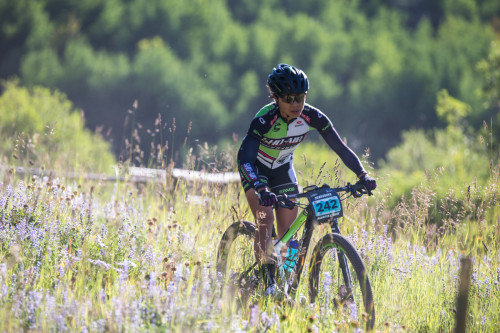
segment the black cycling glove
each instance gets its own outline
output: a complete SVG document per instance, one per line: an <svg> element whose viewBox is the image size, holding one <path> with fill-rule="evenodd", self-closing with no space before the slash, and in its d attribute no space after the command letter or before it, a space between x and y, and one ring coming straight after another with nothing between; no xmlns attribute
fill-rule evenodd
<svg viewBox="0 0 500 333"><path fill-rule="evenodd" d="M376 180L366 174L365 174L360 178L359 183L360 184L364 185L368 191L372 191L372 190L376 189L377 185Z"/></svg>
<svg viewBox="0 0 500 333"><path fill-rule="evenodd" d="M265 207L271 206L275 206L277 202L277 198L275 194L266 189L259 192L257 192L257 194L259 198L259 204L262 206L267 206Z"/></svg>

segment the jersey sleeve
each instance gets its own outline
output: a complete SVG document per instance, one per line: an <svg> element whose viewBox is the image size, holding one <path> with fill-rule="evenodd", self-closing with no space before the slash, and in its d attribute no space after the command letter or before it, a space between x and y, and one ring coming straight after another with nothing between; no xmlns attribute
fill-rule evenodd
<svg viewBox="0 0 500 333"><path fill-rule="evenodd" d="M251 184L254 189L264 185L259 179L257 171L255 167L255 162L257 158L258 149L260 144L260 140L257 137L258 134L252 135L248 134L244 139L238 153L237 158L238 170L241 178L246 180L247 182Z"/></svg>
<svg viewBox="0 0 500 333"><path fill-rule="evenodd" d="M335 129L331 126L320 133L325 141L337 154L341 159L345 165L359 177L364 174L367 174L356 154L343 142Z"/></svg>
<svg viewBox="0 0 500 333"><path fill-rule="evenodd" d="M355 173L358 177L366 173L358 157L341 139L328 117L318 109L317 109L309 105L306 114L310 126L318 130L318 131L325 141L337 154L348 168Z"/></svg>
<svg viewBox="0 0 500 333"><path fill-rule="evenodd" d="M310 127L316 129L320 134L327 130L327 129L332 127L332 123L326 115L318 109L315 108L307 104L307 108L303 112L302 116L308 123Z"/></svg>
<svg viewBox="0 0 500 333"><path fill-rule="evenodd" d="M261 139L269 130L273 123L277 118L277 114L272 111L276 109L274 104L267 105L258 112L252 121L238 153L237 160L238 168L241 178L246 180L251 184L254 189L264 185L259 179L257 170L255 166Z"/></svg>
<svg viewBox="0 0 500 333"><path fill-rule="evenodd" d="M248 130L247 135L255 138L260 141L264 134L265 133L269 130L270 126L268 117L258 116L256 116L252 121Z"/></svg>

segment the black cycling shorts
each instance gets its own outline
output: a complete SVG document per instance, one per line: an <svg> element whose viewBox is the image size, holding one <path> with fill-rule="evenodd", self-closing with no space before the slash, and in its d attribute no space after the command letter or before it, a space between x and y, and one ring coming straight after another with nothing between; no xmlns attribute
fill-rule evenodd
<svg viewBox="0 0 500 333"><path fill-rule="evenodd" d="M298 184L292 162L283 165L275 169L271 169L265 166L258 161L256 161L255 165L258 176L260 181L265 184L270 188L270 191L278 195L283 194L295 194L299 193ZM250 183L246 181L246 179L242 178L241 181L245 192L252 187Z"/></svg>

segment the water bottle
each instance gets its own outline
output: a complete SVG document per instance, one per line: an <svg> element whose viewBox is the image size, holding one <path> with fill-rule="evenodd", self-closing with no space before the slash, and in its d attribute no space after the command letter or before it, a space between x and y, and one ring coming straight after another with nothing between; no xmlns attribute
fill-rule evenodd
<svg viewBox="0 0 500 333"><path fill-rule="evenodd" d="M291 239L288 246L284 267L285 271L290 272L292 272L293 269L298 256L299 244L299 242L295 239Z"/></svg>

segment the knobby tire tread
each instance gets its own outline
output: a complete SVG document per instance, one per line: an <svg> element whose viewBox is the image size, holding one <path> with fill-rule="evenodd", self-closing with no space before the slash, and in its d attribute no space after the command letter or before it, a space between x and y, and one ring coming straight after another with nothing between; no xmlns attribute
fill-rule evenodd
<svg viewBox="0 0 500 333"><path fill-rule="evenodd" d="M310 265L311 269L311 273L309 281L309 291L311 303L314 303L318 294L318 288L321 269L321 264L326 253L337 248L341 249L354 269L363 297L363 304L365 312L368 314L370 319L367 323L367 330L371 330L373 328L375 320L375 313L372 290L369 278L364 264L362 259L357 251L350 241L341 235L336 233L331 233L324 236L317 244L314 249ZM362 281L366 281L363 285Z"/></svg>
<svg viewBox="0 0 500 333"><path fill-rule="evenodd" d="M255 224L247 221L240 221L234 223L227 228L222 237L218 247L217 256L217 263L216 265L217 273L225 277L228 257L232 245L235 239L240 236L248 236L254 239L256 234L256 229Z"/></svg>

